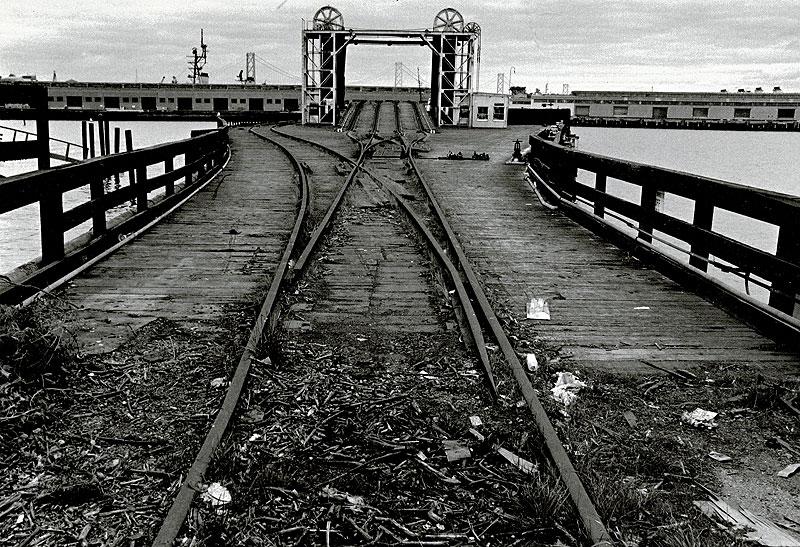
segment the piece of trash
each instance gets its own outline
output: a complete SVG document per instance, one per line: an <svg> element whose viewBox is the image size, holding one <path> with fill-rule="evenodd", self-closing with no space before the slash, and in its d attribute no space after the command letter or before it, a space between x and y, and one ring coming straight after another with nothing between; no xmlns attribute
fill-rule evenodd
<svg viewBox="0 0 800 547"><path fill-rule="evenodd" d="M650 310L650 307L648 306L638 306L633 308L635 310Z"/></svg>
<svg viewBox="0 0 800 547"><path fill-rule="evenodd" d="M283 324L285 330L294 330L307 331L311 330L311 323L307 321L299 320L286 320Z"/></svg>
<svg viewBox="0 0 800 547"><path fill-rule="evenodd" d="M530 474L536 471L536 465L529 461L524 459L504 448L501 447L497 448L497 452L513 465L525 473Z"/></svg>
<svg viewBox="0 0 800 547"><path fill-rule="evenodd" d="M460 461L471 457L472 456L470 448L459 441L445 440L442 443L444 447L448 462Z"/></svg>
<svg viewBox="0 0 800 547"><path fill-rule="evenodd" d="M228 489L219 483L215 482L208 486L208 487L203 493L201 497L204 501L209 502L214 507L219 507L231 502L232 501L232 497Z"/></svg>
<svg viewBox="0 0 800 547"><path fill-rule="evenodd" d="M636 428L637 424L637 419L632 411L625 411L624 413L623 411L623 416L631 428Z"/></svg>
<svg viewBox="0 0 800 547"><path fill-rule="evenodd" d="M249 439L249 442L261 442L266 441L266 436L263 434L258 433L254 433Z"/></svg>
<svg viewBox="0 0 800 547"><path fill-rule="evenodd" d="M224 377L220 377L218 378L214 378L211 382L210 384L212 388L217 388L224 387L227 383L227 379Z"/></svg>
<svg viewBox="0 0 800 547"><path fill-rule="evenodd" d="M714 496L709 500L694 501L695 505L705 514L711 518L717 518L732 525L734 529L743 531L745 538L765 546L778 547L800 547L800 543L777 527L774 523L753 513L747 509L729 504Z"/></svg>
<svg viewBox="0 0 800 547"><path fill-rule="evenodd" d="M578 380L571 372L559 372L557 381L551 390L554 399L566 406L570 406L578 397L577 392L582 388L586 387L585 382Z"/></svg>
<svg viewBox="0 0 800 547"><path fill-rule="evenodd" d="M333 487L325 486L322 490L322 494L327 498L341 501L345 501L351 505L358 507L364 505L364 499L362 496L352 495L346 492L343 492Z"/></svg>
<svg viewBox="0 0 800 547"><path fill-rule="evenodd" d="M539 367L538 361L534 353L527 353L526 356L527 365L528 371L533 372L537 371Z"/></svg>
<svg viewBox="0 0 800 547"><path fill-rule="evenodd" d="M550 320L550 314L549 305L545 299L539 298L533 298L527 303L526 310L526 315L527 319Z"/></svg>
<svg viewBox="0 0 800 547"><path fill-rule="evenodd" d="M246 423L252 423L261 422L264 418L265 415L263 411L258 408L253 408L248 411L242 416L241 420Z"/></svg>
<svg viewBox="0 0 800 547"><path fill-rule="evenodd" d="M714 418L718 415L718 413L697 408L690 413L688 412L684 412L681 419L686 423L695 427L701 427L711 429L716 428L717 424L714 422Z"/></svg>
<svg viewBox="0 0 800 547"><path fill-rule="evenodd" d="M473 428L469 428L469 433L473 435L479 442L483 442L485 440L485 436Z"/></svg>
<svg viewBox="0 0 800 547"><path fill-rule="evenodd" d="M419 460L423 461L427 460L427 456L422 451L418 451L417 456Z"/></svg>
<svg viewBox="0 0 800 547"><path fill-rule="evenodd" d="M470 416L469 421L470 419L470 424L474 427L479 427L483 424L481 418L478 416Z"/></svg>
<svg viewBox="0 0 800 547"><path fill-rule="evenodd" d="M791 464L787 466L782 470L777 473L777 477L788 478L800 469L800 463L794 463L796 464Z"/></svg>
<svg viewBox="0 0 800 547"><path fill-rule="evenodd" d="M711 458L717 461L722 462L732 461L731 457L721 453L714 451L712 451L707 455Z"/></svg>

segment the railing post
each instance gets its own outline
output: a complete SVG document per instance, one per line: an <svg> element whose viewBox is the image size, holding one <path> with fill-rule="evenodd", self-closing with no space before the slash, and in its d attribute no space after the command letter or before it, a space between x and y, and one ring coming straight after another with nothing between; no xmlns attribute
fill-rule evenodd
<svg viewBox="0 0 800 547"><path fill-rule="evenodd" d="M607 174L597 172L595 178L595 189L599 192L601 192L605 195L607 188ZM599 196L595 198L594 209L594 214L599 217L604 217L605 205L603 196Z"/></svg>
<svg viewBox="0 0 800 547"><path fill-rule="evenodd" d="M88 123L85 119L82 123L82 157L85 161L88 157L88 131L87 127Z"/></svg>
<svg viewBox="0 0 800 547"><path fill-rule="evenodd" d="M132 136L131 130L125 130L125 135L126 151L129 152L133 151ZM136 185L136 180L135 171L132 167L128 173L129 181L129 185L132 187Z"/></svg>
<svg viewBox="0 0 800 547"><path fill-rule="evenodd" d="M52 191L45 196L41 198L39 205L41 233L42 257L42 263L45 264L57 261L64 257L63 205L61 192Z"/></svg>
<svg viewBox="0 0 800 547"><path fill-rule="evenodd" d="M138 191L136 192L137 200L137 213L144 212L148 207L148 193L146 189L147 179L147 168L145 164L136 168L136 183L138 187Z"/></svg>
<svg viewBox="0 0 800 547"><path fill-rule="evenodd" d="M106 136L104 129L104 124L102 118L98 120L99 144L100 152L100 156L104 156L108 153L107 149Z"/></svg>
<svg viewBox="0 0 800 547"><path fill-rule="evenodd" d="M693 218L693 225L698 228L711 231L713 222L714 207L711 201L707 199L697 199L695 203ZM704 239L696 238L691 245L691 254L689 260L690 265L706 273L708 269L709 248Z"/></svg>
<svg viewBox="0 0 800 547"><path fill-rule="evenodd" d="M95 158L95 144L94 127L94 123L90 122L88 126L89 130L89 153L91 158Z"/></svg>
<svg viewBox="0 0 800 547"><path fill-rule="evenodd" d="M114 154L118 154L120 151L120 128L115 126L114 131ZM120 186L120 175L117 169L114 174L115 186L118 189Z"/></svg>
<svg viewBox="0 0 800 547"><path fill-rule="evenodd" d="M173 195L175 191L175 184L174 180L169 180L165 186L165 191L166 195ZM171 173L174 169L173 157L171 157L167 159L166 158L164 168L166 174Z"/></svg>
<svg viewBox="0 0 800 547"><path fill-rule="evenodd" d="M104 180L97 175L93 175L93 177L89 184L90 188L90 198L93 203L92 222L93 236L99 236L106 233L107 227L105 211L105 207L102 201L104 194Z"/></svg>
<svg viewBox="0 0 800 547"><path fill-rule="evenodd" d="M194 162L195 158L195 151L187 151L184 155L184 162L185 166L190 166ZM185 177L185 187L189 187L192 183L194 168L189 168Z"/></svg>
<svg viewBox="0 0 800 547"><path fill-rule="evenodd" d="M647 243L652 243L652 235L654 223L654 214L656 209L657 197L657 190L655 186L645 185L642 189L640 207L640 213L638 221L639 229L638 238Z"/></svg>
<svg viewBox="0 0 800 547"><path fill-rule="evenodd" d="M780 279L773 282L769 301L769 305L789 315L800 318L800 304L798 300L800 296L800 280ZM779 231L776 252L777 257L791 263L796 264L800 263L800 220L794 218L791 223L781 225Z"/></svg>

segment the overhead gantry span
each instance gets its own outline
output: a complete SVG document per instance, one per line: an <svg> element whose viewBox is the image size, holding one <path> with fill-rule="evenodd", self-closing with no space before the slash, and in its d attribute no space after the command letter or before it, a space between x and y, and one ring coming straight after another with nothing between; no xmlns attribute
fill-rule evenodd
<svg viewBox="0 0 800 547"><path fill-rule="evenodd" d="M437 125L452 125L458 122L458 112L467 95L477 87L472 75L478 73L480 28L476 23L465 24L462 15L453 8L443 9L436 15L432 29L418 30L354 29L345 27L342 15L336 8L325 6L317 11L312 21L303 23L302 40L303 71L301 105L303 123L338 124L344 108L346 51L349 45L367 44L378 45L412 45L429 47L432 53L430 115Z"/></svg>

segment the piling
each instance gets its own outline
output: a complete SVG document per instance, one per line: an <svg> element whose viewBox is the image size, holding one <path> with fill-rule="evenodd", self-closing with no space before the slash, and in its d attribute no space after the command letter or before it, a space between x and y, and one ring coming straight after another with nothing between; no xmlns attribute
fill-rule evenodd
<svg viewBox="0 0 800 547"><path fill-rule="evenodd" d="M88 136L87 121L83 120L82 123L82 157L85 161L88 157Z"/></svg>
<svg viewBox="0 0 800 547"><path fill-rule="evenodd" d="M94 127L94 123L90 122L88 126L89 134L89 154L90 158L95 158L96 154L95 153L95 144Z"/></svg>

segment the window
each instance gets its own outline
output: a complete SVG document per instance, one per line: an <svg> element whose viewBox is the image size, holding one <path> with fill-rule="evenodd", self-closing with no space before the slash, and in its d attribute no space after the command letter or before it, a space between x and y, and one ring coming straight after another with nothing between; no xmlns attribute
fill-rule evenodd
<svg viewBox="0 0 800 547"><path fill-rule="evenodd" d="M653 107L652 114L652 119L666 119L668 116L668 107Z"/></svg>
<svg viewBox="0 0 800 547"><path fill-rule="evenodd" d="M488 107L486 106L480 106L478 107L477 108L477 119L480 120L488 120Z"/></svg>
<svg viewBox="0 0 800 547"><path fill-rule="evenodd" d="M708 117L709 113L709 109L706 107L694 107L692 112L692 116L696 118L703 118Z"/></svg>
<svg viewBox="0 0 800 547"><path fill-rule="evenodd" d="M276 98L275 100L275 104L281 104L281 100L282 101L280 98Z"/></svg>
<svg viewBox="0 0 800 547"><path fill-rule="evenodd" d="M162 97L158 99L160 103L165 103L166 101L167 100L163 97Z"/></svg>
<svg viewBox="0 0 800 547"><path fill-rule="evenodd" d="M575 116L589 116L589 111L590 107L587 105L577 105L575 108Z"/></svg>
<svg viewBox="0 0 800 547"><path fill-rule="evenodd" d="M56 101L61 102L63 101L63 97L58 96L57 98L56 96Z"/></svg>
<svg viewBox="0 0 800 547"><path fill-rule="evenodd" d="M210 103L210 98L204 98L203 101L205 103Z"/></svg>
<svg viewBox="0 0 800 547"><path fill-rule="evenodd" d="M269 98L266 99L266 104L271 104L273 103L273 99Z"/></svg>
<svg viewBox="0 0 800 547"><path fill-rule="evenodd" d="M96 102L101 102L101 97L95 97L94 100Z"/></svg>
<svg viewBox="0 0 800 547"><path fill-rule="evenodd" d="M734 111L734 117L737 118L749 118L750 116L750 108L735 108Z"/></svg>
<svg viewBox="0 0 800 547"><path fill-rule="evenodd" d="M173 103L175 102L175 98L169 98L168 101L169 103Z"/></svg>
<svg viewBox="0 0 800 547"><path fill-rule="evenodd" d="M238 99L236 98L232 98L231 101L232 104L238 104Z"/></svg>
<svg viewBox="0 0 800 547"><path fill-rule="evenodd" d="M202 99L200 98L196 98L195 101L197 103L201 103L202 101Z"/></svg>
<svg viewBox="0 0 800 547"><path fill-rule="evenodd" d="M628 113L628 107L627 105L623 106L619 106L615 105L614 107L613 105L613 115L616 116L626 116Z"/></svg>
<svg viewBox="0 0 800 547"><path fill-rule="evenodd" d="M128 97L123 97L122 100L123 103L128 103L130 102L130 98Z"/></svg>
<svg viewBox="0 0 800 547"><path fill-rule="evenodd" d="M50 102L54 102L54 97L50 96L48 96L48 101Z"/></svg>
<svg viewBox="0 0 800 547"><path fill-rule="evenodd" d="M137 97L133 97L132 100L133 103L137 103L139 102L139 98Z"/></svg>
<svg viewBox="0 0 800 547"><path fill-rule="evenodd" d="M778 111L777 117L780 118L794 118L796 109L794 108L779 108Z"/></svg>
<svg viewBox="0 0 800 547"><path fill-rule="evenodd" d="M504 120L505 118L505 106L502 104L495 104L494 106L493 115L493 119L496 120Z"/></svg>

